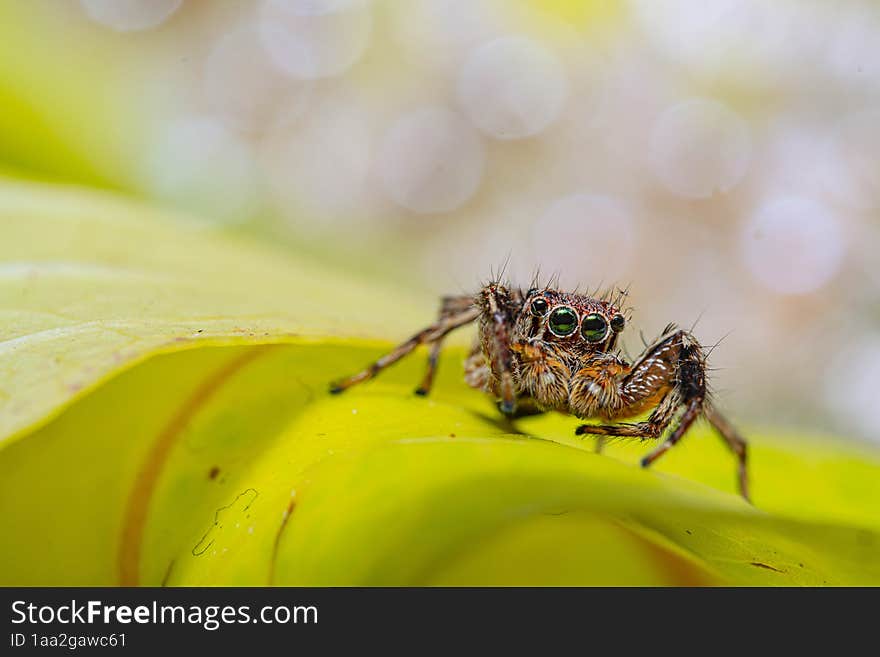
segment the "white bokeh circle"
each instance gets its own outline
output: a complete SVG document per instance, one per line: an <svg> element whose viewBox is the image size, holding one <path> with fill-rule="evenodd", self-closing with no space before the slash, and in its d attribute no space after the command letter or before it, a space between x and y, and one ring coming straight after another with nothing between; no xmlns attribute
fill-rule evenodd
<svg viewBox="0 0 880 657"><path fill-rule="evenodd" d="M698 199L729 191L743 179L751 159L751 141L744 121L730 109L718 102L706 99L693 99L671 106L660 115L653 126L650 149L651 168L656 178L671 192L681 197Z"/></svg>
<svg viewBox="0 0 880 657"><path fill-rule="evenodd" d="M488 136L500 139L519 139L540 133L557 119L561 112L568 92L568 83L562 63L549 49L534 40L522 37L502 37L483 45L470 54L460 71L457 83L457 101L475 126Z"/></svg>
<svg viewBox="0 0 880 657"><path fill-rule="evenodd" d="M880 207L880 109L867 109L845 116L836 127L830 140L829 161L834 164L827 169L827 181L832 192L839 201L856 210L872 210Z"/></svg>
<svg viewBox="0 0 880 657"><path fill-rule="evenodd" d="M457 113L443 107L426 107L400 117L391 127L384 136L377 155L378 174L387 195L397 204L416 213L442 213L452 211L463 205L476 191L483 177L486 156L482 140L470 124Z"/></svg>
<svg viewBox="0 0 880 657"><path fill-rule="evenodd" d="M222 36L214 46L206 59L203 74L203 92L208 108L237 129L246 132L262 132L277 122L293 122L304 113L310 101L313 82L308 80L296 79L284 74L263 49L256 26L247 25Z"/></svg>
<svg viewBox="0 0 880 657"><path fill-rule="evenodd" d="M372 129L368 115L354 98L326 98L292 130L281 129L266 136L263 161L268 174L273 195L290 223L307 232L319 232L336 227L338 223L368 217L366 192L373 145Z"/></svg>
<svg viewBox="0 0 880 657"><path fill-rule="evenodd" d="M755 279L767 288L782 294L806 294L821 288L833 279L841 267L846 250L846 239L842 225L829 208L812 199L800 197L780 197L767 202L759 208L743 227L740 238L741 255L747 268Z"/></svg>
<svg viewBox="0 0 880 657"><path fill-rule="evenodd" d="M823 26L822 18L816 9L823 3L799 3L795 2L769 3L762 0L713 0L709 2L694 2L690 0L629 0L628 4L635 23L647 38L648 43L663 55L673 59L676 65L705 76L722 76L747 82L752 87L784 84L803 75L804 66L817 57L817 26Z"/></svg>
<svg viewBox="0 0 880 657"><path fill-rule="evenodd" d="M460 66L465 55L474 47L499 34L502 22L497 13L498 5L489 0L407 0L403 2L390 3L390 25L392 37L407 60L419 62L449 74Z"/></svg>
<svg viewBox="0 0 880 657"><path fill-rule="evenodd" d="M120 32L140 31L155 28L164 22L181 7L182 0L79 0L90 19L104 26Z"/></svg>
<svg viewBox="0 0 880 657"><path fill-rule="evenodd" d="M259 13L259 26L262 42L268 53L280 68L293 77L308 79L324 78L339 75L347 70L362 57L369 43L372 31L372 14L369 2L363 1L324 0L320 1L292 0L264 0Z"/></svg>

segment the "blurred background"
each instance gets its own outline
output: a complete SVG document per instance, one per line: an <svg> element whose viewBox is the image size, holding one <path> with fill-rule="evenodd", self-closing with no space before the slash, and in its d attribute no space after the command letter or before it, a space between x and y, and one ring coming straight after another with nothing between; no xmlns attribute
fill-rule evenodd
<svg viewBox="0 0 880 657"><path fill-rule="evenodd" d="M670 321L691 327L706 345L722 341L711 357L718 400L740 422L880 441L880 424L873 415L880 375L880 7L874 0L262 0L24 0L0 3L0 174L103 188L178 210L179 220L206 222L330 261L355 276L383 277L426 295L471 292L506 261L508 276L526 286L537 269L570 287L629 286L633 320L626 345L632 357ZM393 325L393 340L419 327Z"/></svg>

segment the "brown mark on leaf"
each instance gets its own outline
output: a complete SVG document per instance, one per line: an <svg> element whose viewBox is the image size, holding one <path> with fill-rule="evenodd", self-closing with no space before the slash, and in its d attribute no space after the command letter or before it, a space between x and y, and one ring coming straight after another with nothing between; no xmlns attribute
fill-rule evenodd
<svg viewBox="0 0 880 657"><path fill-rule="evenodd" d="M767 564L760 562L751 562L750 565L760 568L768 570L779 573L785 573L785 571L776 568Z"/></svg>
<svg viewBox="0 0 880 657"><path fill-rule="evenodd" d="M209 480L215 480L219 474L220 470L219 466L214 465L209 471L208 476Z"/></svg>
<svg viewBox="0 0 880 657"><path fill-rule="evenodd" d="M176 560L172 559L167 568L160 585L162 587L166 587L170 578L173 568Z"/></svg>
<svg viewBox="0 0 880 657"><path fill-rule="evenodd" d="M118 558L119 581L122 586L134 586L139 585L142 542L151 499L157 482L167 459L179 436L198 412L232 377L258 357L272 349L274 345L260 345L252 348L228 362L205 380L179 408L159 434L141 466L130 491L123 521Z"/></svg>
<svg viewBox="0 0 880 657"><path fill-rule="evenodd" d="M296 506L296 501L292 498L283 514L281 523L275 537L270 564L270 570L269 574L268 585L272 585L275 578L275 571L278 553L281 537Z"/></svg>

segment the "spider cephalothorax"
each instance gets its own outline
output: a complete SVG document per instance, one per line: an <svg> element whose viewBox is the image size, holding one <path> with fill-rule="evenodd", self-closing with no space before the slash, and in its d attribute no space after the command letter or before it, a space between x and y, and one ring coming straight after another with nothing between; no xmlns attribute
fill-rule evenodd
<svg viewBox="0 0 880 657"><path fill-rule="evenodd" d="M431 344L428 369L416 393L426 395L431 386L444 336L456 328L478 320L478 338L465 364L466 383L495 397L503 414L514 416L554 410L583 419L600 419L613 424L585 424L578 427L575 433L646 438L659 438L677 416L678 421L661 445L641 460L645 467L677 443L697 418L704 415L739 458L739 484L742 495L748 499L746 467L746 442L707 400L705 352L692 334L670 324L656 342L631 364L616 351L617 340L627 321L617 299L565 292L547 288L533 288L525 291L490 282L476 296L448 297L443 299L439 319L364 370L334 385L331 390L337 393L372 377L422 344ZM619 422L649 412L648 418L641 422Z"/></svg>

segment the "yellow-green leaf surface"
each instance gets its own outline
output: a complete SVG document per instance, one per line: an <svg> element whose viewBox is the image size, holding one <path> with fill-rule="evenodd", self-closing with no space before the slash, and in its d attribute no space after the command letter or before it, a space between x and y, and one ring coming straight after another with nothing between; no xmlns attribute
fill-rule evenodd
<svg viewBox="0 0 880 657"><path fill-rule="evenodd" d="M362 365L389 346L378 339L403 337L430 319L431 304L412 304L404 294L203 230L182 228L149 209L75 190L7 183L0 187L0 341L0 584L366 584L880 584L880 469L877 454L797 436L751 435L755 508L734 495L734 461L715 437L698 430L648 472L634 465L647 445L615 442L600 456L572 432L577 421L554 414L506 424L487 400L460 381L462 350L453 348L443 359L436 391L427 400L410 394L424 364L421 358L408 359L376 381L334 398L326 393L327 382Z"/></svg>
<svg viewBox="0 0 880 657"><path fill-rule="evenodd" d="M420 321L433 307L414 308L410 297L365 285L356 278L330 271L315 263L299 263L266 248L230 241L190 222L188 230L172 223L155 211L124 203L111 196L88 195L74 189L0 182L0 441L28 426L109 373L158 351L177 350L212 341L267 341L286 337L325 338L329 335L378 336L383 329L384 317L395 315L404 325Z"/></svg>

